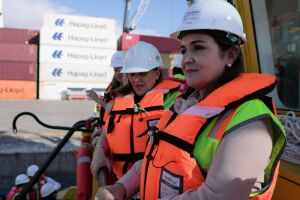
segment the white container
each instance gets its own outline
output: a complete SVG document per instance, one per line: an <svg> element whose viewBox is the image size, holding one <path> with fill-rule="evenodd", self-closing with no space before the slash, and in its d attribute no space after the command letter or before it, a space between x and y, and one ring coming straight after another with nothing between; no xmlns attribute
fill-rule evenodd
<svg viewBox="0 0 300 200"><path fill-rule="evenodd" d="M0 28L3 28L4 27L4 23L3 14L4 16L3 9L3 0L0 0Z"/></svg>
<svg viewBox="0 0 300 200"><path fill-rule="evenodd" d="M115 50L111 49L91 48L74 47L60 46L45 45L41 45L40 47L39 54L39 62L42 63L60 63L58 64L67 63L81 64L94 65L106 66L110 65L111 58Z"/></svg>
<svg viewBox="0 0 300 200"><path fill-rule="evenodd" d="M94 89L98 91L104 91L108 84L94 83L89 83L69 82L46 82L40 81L39 84L39 99L44 100L55 100L76 99L87 99L87 97L85 93L85 91L90 89Z"/></svg>
<svg viewBox="0 0 300 200"><path fill-rule="evenodd" d="M116 29L116 21L112 19L93 17L82 16L70 15L61 14L47 13L49 14L45 14L43 21L43 26L49 26L61 28L77 28L83 30L83 29L90 30L96 30L104 32L113 33L115 33Z"/></svg>
<svg viewBox="0 0 300 200"><path fill-rule="evenodd" d="M109 66L84 65L64 64L55 64L43 63L39 65L39 80L42 81L50 81L59 82L63 81L84 82L89 82L102 83L106 84L110 83L113 77L114 73L113 68Z"/></svg>
<svg viewBox="0 0 300 200"><path fill-rule="evenodd" d="M82 30L78 31L78 29L72 28L63 28L65 29L54 27L42 27L40 30L40 44L45 45L56 45L69 46L92 47L115 49L117 48L117 44L116 35L114 32L103 32L95 30Z"/></svg>

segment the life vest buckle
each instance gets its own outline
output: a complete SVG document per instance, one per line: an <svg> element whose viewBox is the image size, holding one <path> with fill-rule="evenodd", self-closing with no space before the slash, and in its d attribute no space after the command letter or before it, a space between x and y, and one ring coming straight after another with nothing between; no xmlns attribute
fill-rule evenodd
<svg viewBox="0 0 300 200"><path fill-rule="evenodd" d="M134 113L138 113L139 112L139 108L138 108L137 104L134 104L133 108L134 112Z"/></svg>
<svg viewBox="0 0 300 200"><path fill-rule="evenodd" d="M158 128L156 127L150 127L148 133L149 137L149 141L150 143L155 145L158 144L158 134L157 136L158 132Z"/></svg>

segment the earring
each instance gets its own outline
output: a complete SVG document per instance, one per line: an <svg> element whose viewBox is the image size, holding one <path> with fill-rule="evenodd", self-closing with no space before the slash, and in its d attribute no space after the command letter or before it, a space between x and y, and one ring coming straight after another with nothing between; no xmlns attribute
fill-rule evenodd
<svg viewBox="0 0 300 200"><path fill-rule="evenodd" d="M228 63L227 66L229 68L233 65L230 63Z"/></svg>

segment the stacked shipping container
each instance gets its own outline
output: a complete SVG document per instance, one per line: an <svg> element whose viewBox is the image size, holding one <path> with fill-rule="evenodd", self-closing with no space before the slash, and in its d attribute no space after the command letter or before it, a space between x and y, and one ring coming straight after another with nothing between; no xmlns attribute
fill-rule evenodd
<svg viewBox="0 0 300 200"><path fill-rule="evenodd" d="M0 99L36 99L37 62L37 57L38 31L28 30L22 29L0 28Z"/></svg>
<svg viewBox="0 0 300 200"><path fill-rule="evenodd" d="M3 13L3 0L0 0L0 28L4 27Z"/></svg>
<svg viewBox="0 0 300 200"><path fill-rule="evenodd" d="M104 90L112 79L113 75L113 70L110 66L111 55L116 51L117 43L115 34L116 30L116 22L111 19L55 14L47 14L44 19L44 24L40 32L40 55L39 59L40 63L39 78L39 99L49 99L58 100L70 97L68 93L73 91L78 93L78 91L85 95L85 90L93 88L99 90Z"/></svg>

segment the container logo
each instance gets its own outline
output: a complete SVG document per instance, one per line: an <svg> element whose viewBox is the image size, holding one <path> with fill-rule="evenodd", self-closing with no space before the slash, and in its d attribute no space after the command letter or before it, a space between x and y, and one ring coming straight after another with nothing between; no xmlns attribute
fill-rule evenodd
<svg viewBox="0 0 300 200"><path fill-rule="evenodd" d="M63 33L61 32L55 32L53 36L51 37L55 40L61 40L63 37Z"/></svg>
<svg viewBox="0 0 300 200"><path fill-rule="evenodd" d="M62 74L62 68L56 68L52 71L52 75L55 76L61 76Z"/></svg>
<svg viewBox="0 0 300 200"><path fill-rule="evenodd" d="M64 19L60 18L58 18L57 20L56 18L55 25L58 26L63 26L64 24Z"/></svg>
<svg viewBox="0 0 300 200"><path fill-rule="evenodd" d="M63 54L61 53L64 53L60 50L55 50L52 55L53 58L56 59L60 59L61 58Z"/></svg>

